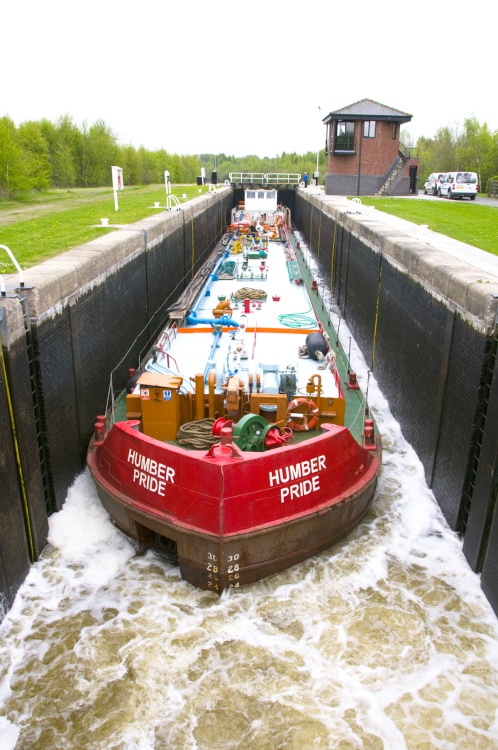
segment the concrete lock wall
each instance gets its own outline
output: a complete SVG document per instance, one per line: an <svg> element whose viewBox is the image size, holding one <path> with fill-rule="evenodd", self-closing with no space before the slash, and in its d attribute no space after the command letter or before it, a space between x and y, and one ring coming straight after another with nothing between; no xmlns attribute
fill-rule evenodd
<svg viewBox="0 0 498 750"><path fill-rule="evenodd" d="M382 214L341 198L299 191L294 219L319 266L321 276L329 288L406 437L414 447L424 466L427 483L432 490L450 526L463 537L463 550L473 570L482 571L481 586L498 614L498 515L496 511L498 480L498 399L497 332L498 278L482 269L490 255L476 251L484 265L479 269L390 225Z"/></svg>
<svg viewBox="0 0 498 750"><path fill-rule="evenodd" d="M96 416L105 412L112 370L114 389L118 392L124 387L130 367L136 367L166 319L168 306L174 303L213 250L229 222L233 198L231 188L222 187L185 204L181 209L168 211L105 234L101 238L33 267L24 273L24 287L19 287L17 275L5 276L7 295L0 298L1 365L0 372L0 420L4 427L0 457L1 508L0 541L0 621L9 607L32 562L36 560L46 543L49 514L61 508L69 487L82 469Z"/></svg>

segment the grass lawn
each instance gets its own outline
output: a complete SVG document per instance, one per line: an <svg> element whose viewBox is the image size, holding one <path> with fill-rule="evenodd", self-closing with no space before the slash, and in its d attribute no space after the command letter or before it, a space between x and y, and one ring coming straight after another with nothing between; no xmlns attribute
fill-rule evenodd
<svg viewBox="0 0 498 750"><path fill-rule="evenodd" d="M472 201L462 200L417 200L401 198L378 198L361 196L362 205L373 206L378 210L386 212L419 225L427 225L429 229L494 254L498 256L498 202L496 207L476 204Z"/></svg>
<svg viewBox="0 0 498 750"><path fill-rule="evenodd" d="M101 218L108 218L110 223L128 224L164 210L166 198L164 184L144 187L127 187L118 193L119 210L115 212L113 191L110 187L67 190L52 190L46 193L31 195L15 200L0 199L0 244L9 247L22 269L26 269L44 260L76 247L115 230L101 227ZM415 223L427 225L432 230L498 255L498 208L479 205L469 201L446 201L410 200L403 198L378 198L362 197L362 203ZM209 191L209 186L173 185L172 192L182 203ZM14 273L15 269L5 251L0 248L0 273ZM154 209L154 202L159 202L162 208Z"/></svg>
<svg viewBox="0 0 498 750"><path fill-rule="evenodd" d="M117 193L119 210L115 210L112 188L98 188L66 190L55 190L16 200L0 199L0 244L8 247L23 270L40 262L115 230L111 228L101 228L101 218L108 218L110 223L129 224L164 210L166 197L164 184L144 187L126 187ZM208 191L208 186L174 185L171 192L183 203ZM15 269L5 251L0 248L0 273L14 273ZM162 208L154 209L154 202L158 202Z"/></svg>

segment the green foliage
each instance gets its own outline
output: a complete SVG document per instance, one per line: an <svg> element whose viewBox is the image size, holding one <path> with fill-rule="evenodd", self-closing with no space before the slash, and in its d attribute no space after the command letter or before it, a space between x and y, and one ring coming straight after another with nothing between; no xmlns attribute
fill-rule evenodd
<svg viewBox="0 0 498 750"><path fill-rule="evenodd" d="M51 169L50 164L48 147L39 123L35 122L26 122L18 128L18 142L22 150L22 157L25 174L29 182L30 189L41 190L47 190L50 186Z"/></svg>
<svg viewBox="0 0 498 750"><path fill-rule="evenodd" d="M430 173L439 171L444 172L456 169L477 172L479 179L479 185L481 190L486 186L490 178L498 169L498 131L491 133L486 123L481 125L475 117L464 119L464 130L452 130L447 127L438 129L434 138L420 137L417 143L418 153L420 164L419 175L422 186Z"/></svg>
<svg viewBox="0 0 498 750"><path fill-rule="evenodd" d="M86 186L93 186L112 185L112 178L110 166L117 164L119 154L119 150L116 137L103 121L99 120L89 128L87 137L86 150L87 163L86 178Z"/></svg>
<svg viewBox="0 0 498 750"><path fill-rule="evenodd" d="M50 129L50 135L52 171L52 186L57 187L65 187L69 189L79 183L82 178L78 171L78 163L79 165L78 153L82 151L81 142L81 134L69 116L65 115L59 119L54 129ZM47 124L46 128L48 132Z"/></svg>
<svg viewBox="0 0 498 750"><path fill-rule="evenodd" d="M283 152L281 156L277 156L273 158L265 157L261 158L254 155L249 155L242 157L208 154L199 154L199 166L205 168L207 177L211 175L216 160L218 182L224 182L231 172L273 173L274 172L303 174L307 170L310 176L315 172L317 153L310 151L303 155L299 155L295 152L289 153ZM319 154L319 182L323 184L326 172L326 157L323 149Z"/></svg>
<svg viewBox="0 0 498 750"><path fill-rule="evenodd" d="M17 128L8 116L0 118L0 196L8 197L35 190L46 190L50 188L100 187L111 185L111 165L122 166L125 185L152 185L164 182L164 170L169 170L171 184L193 184L204 167L208 180L216 166L218 182L223 183L231 172L254 172L265 173L278 172L303 174L306 170L311 178L317 167L317 153L312 151L302 154L284 152L276 157L240 156L204 153L197 156L172 154L165 150L151 151L142 146L137 149L130 145L121 145L110 128L101 120L78 127L67 113L54 124L47 120L23 123ZM419 173L421 185L431 172L461 169L478 172L481 187L485 187L492 176L498 172L498 131L492 133L486 124L480 124L474 116L465 120L463 130L453 130L447 127L440 128L433 138L420 137L416 143L420 164ZM319 183L323 184L327 169L326 153L322 149L318 154ZM407 147L414 147L408 130L402 130L401 141Z"/></svg>
<svg viewBox="0 0 498 750"><path fill-rule="evenodd" d="M21 145L14 122L9 117L4 117L0 119L0 194L9 197L18 193L28 191L31 187L29 159L25 154Z"/></svg>

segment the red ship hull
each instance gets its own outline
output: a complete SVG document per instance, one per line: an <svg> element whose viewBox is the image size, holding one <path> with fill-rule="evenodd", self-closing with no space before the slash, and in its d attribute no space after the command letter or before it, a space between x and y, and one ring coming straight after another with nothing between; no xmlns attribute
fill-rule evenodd
<svg viewBox="0 0 498 750"><path fill-rule="evenodd" d="M174 546L183 579L199 588L217 592L249 584L286 569L331 546L355 527L367 511L372 500L381 463L380 439L375 450L366 450L354 440L347 428L331 424L322 425L322 434L302 443L260 453L241 452L231 443L206 452L186 449L151 438L136 430L136 422L126 421L115 424L107 434L91 444L87 460L102 502L117 526L134 541L139 552Z"/></svg>

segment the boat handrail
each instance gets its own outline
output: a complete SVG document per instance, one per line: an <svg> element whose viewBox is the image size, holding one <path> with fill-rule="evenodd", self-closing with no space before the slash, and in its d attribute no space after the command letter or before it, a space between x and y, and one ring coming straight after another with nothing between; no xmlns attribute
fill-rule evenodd
<svg viewBox="0 0 498 750"><path fill-rule="evenodd" d="M166 358L167 362L167 366L170 370L171 369L170 364L170 360L174 363L176 367L178 372L179 372L179 368L175 358L159 344L157 344L155 348L158 351Z"/></svg>
<svg viewBox="0 0 498 750"><path fill-rule="evenodd" d="M175 339L177 335L177 325L175 321L169 328L165 329L156 344L157 348L162 351L163 344L167 341L168 345L168 348L171 348L171 342L170 333L172 333Z"/></svg>

